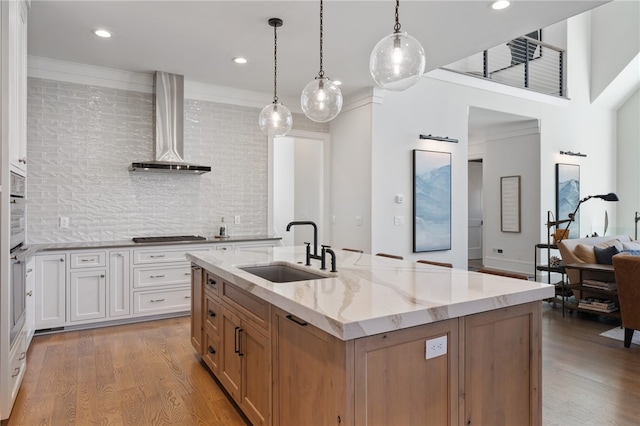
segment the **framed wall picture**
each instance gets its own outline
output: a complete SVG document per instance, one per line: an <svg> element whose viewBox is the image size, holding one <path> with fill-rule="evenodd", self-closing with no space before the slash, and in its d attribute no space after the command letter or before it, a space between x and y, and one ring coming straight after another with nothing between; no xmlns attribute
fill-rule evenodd
<svg viewBox="0 0 640 426"><path fill-rule="evenodd" d="M556 163L556 221L569 219L569 214L573 212L577 206L580 200L580 165L568 164ZM579 238L580 234L580 230L579 211L575 217L575 222L571 223L568 238ZM563 230L566 226L566 224L560 225Z"/></svg>
<svg viewBox="0 0 640 426"><path fill-rule="evenodd" d="M520 176L508 176L506 177L501 177L501 210L501 231L517 233L521 232L521 213L520 190Z"/></svg>
<svg viewBox="0 0 640 426"><path fill-rule="evenodd" d="M413 150L413 233L413 252L421 252L447 250L451 250L451 153L420 150Z"/></svg>

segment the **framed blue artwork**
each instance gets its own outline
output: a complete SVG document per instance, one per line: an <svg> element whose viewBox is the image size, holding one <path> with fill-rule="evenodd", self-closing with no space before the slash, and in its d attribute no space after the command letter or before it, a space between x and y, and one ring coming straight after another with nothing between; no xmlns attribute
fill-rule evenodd
<svg viewBox="0 0 640 426"><path fill-rule="evenodd" d="M420 252L451 250L451 153L420 150L413 150L413 252Z"/></svg>
<svg viewBox="0 0 640 426"><path fill-rule="evenodd" d="M556 163L556 221L569 219L569 214L573 212L580 201L580 165L568 164ZM569 230L569 234L567 238L579 238L580 234L580 229L579 210L575 217L575 222L571 223ZM558 229L565 229L567 224L558 225Z"/></svg>

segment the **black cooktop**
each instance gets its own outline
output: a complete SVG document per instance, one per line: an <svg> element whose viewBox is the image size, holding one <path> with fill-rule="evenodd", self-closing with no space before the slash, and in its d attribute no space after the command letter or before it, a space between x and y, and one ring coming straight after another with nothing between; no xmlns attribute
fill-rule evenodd
<svg viewBox="0 0 640 426"><path fill-rule="evenodd" d="M206 240L206 238L201 236L191 235L184 236L168 236L146 237L136 237L131 239L135 243L140 243L173 242L180 242L195 241Z"/></svg>

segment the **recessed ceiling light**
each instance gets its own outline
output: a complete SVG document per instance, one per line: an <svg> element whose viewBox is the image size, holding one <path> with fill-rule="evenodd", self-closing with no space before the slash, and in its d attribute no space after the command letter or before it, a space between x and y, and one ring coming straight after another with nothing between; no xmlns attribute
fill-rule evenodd
<svg viewBox="0 0 640 426"><path fill-rule="evenodd" d="M112 36L112 35L109 31L102 29L98 29L93 31L93 33L97 36L104 38L108 38Z"/></svg>
<svg viewBox="0 0 640 426"><path fill-rule="evenodd" d="M510 3L510 1L506 0L497 0L499 1L494 1L492 4L492 8L495 10L500 10L509 7Z"/></svg>
<svg viewBox="0 0 640 426"><path fill-rule="evenodd" d="M237 57L233 58L233 61L238 64L246 64L248 62L246 58L240 57Z"/></svg>
<svg viewBox="0 0 640 426"><path fill-rule="evenodd" d="M343 85L342 84L342 82L338 80L333 80L333 83L337 86Z"/></svg>

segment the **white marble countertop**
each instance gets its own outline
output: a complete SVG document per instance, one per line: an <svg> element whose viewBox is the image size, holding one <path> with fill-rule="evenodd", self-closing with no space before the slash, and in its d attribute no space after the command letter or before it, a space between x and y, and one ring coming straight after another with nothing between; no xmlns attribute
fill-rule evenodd
<svg viewBox="0 0 640 426"><path fill-rule="evenodd" d="M312 260L310 267L304 266L306 248L299 247L254 248L237 252L187 253L189 260L229 282L343 340L348 340L376 334L549 298L554 296L554 287L546 284L435 266L339 250L335 250L337 258L337 274L319 270L320 260ZM273 283L238 268L243 266L264 265L273 262L284 262L308 271L325 275L330 278L286 283Z"/></svg>

